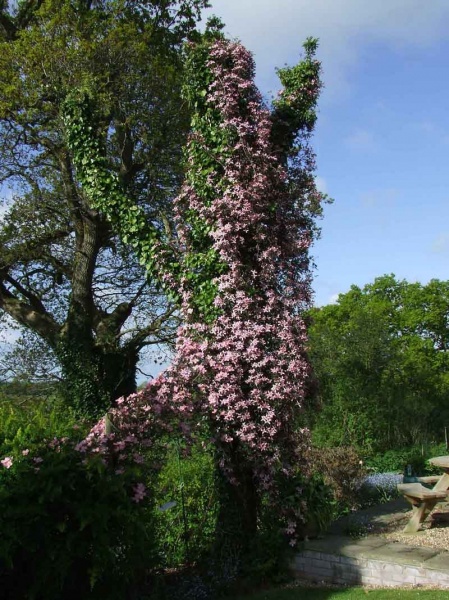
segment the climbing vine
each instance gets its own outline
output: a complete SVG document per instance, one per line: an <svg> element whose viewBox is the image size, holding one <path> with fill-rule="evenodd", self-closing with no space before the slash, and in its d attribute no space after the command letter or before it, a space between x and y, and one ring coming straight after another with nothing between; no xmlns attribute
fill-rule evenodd
<svg viewBox="0 0 449 600"><path fill-rule="evenodd" d="M308 431L298 426L309 370L306 354L306 330L302 315L310 300L309 250L322 197L314 186L314 155L308 143L315 121L315 108L320 89L319 64L315 59L316 41L307 40L305 60L296 67L278 71L285 88L269 111L254 83L254 61L244 47L209 31L203 38L187 48L185 96L192 110L191 133L186 150L186 179L174 206L178 237L176 251L163 240L158 230L147 224L142 210L131 205L105 162L87 97L66 102L64 116L70 146L82 185L96 207L105 213L125 240L133 246L145 266L178 298L184 322L178 333L176 353L171 367L141 394L120 403L111 415L125 434L134 427L144 436L143 415L176 414L185 433L197 419L206 420L214 440L218 463L242 501L242 524L248 534L256 527L261 498L266 496L284 518L293 541L305 507L298 487L288 502L280 497L283 481L292 477L308 443ZM101 427L93 431L88 444L109 447ZM139 414L139 425L131 425Z"/></svg>
<svg viewBox="0 0 449 600"><path fill-rule="evenodd" d="M76 91L66 99L61 110L66 134L67 143L70 150L79 181L93 208L103 213L108 219L125 244L129 244L136 253L142 265L146 268L148 275L162 286L170 272L176 278L178 267L176 249L171 240L167 238L163 230L152 223L147 217L143 209L134 203L124 192L118 175L108 163L105 150L105 133L101 131L100 124L96 117L94 100L87 91ZM172 285L168 290L173 297L177 299L176 286Z"/></svg>

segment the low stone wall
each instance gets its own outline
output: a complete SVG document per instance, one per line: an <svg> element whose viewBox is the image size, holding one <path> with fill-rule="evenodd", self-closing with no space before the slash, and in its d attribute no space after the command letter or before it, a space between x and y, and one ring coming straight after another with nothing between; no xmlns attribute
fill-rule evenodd
<svg viewBox="0 0 449 600"><path fill-rule="evenodd" d="M449 588L449 565L446 552L441 567L446 567L448 571L427 568L423 566L403 564L363 557L347 556L311 550L304 550L296 556L292 565L294 576L311 581L320 581L343 585L366 585L384 587L431 586L441 588Z"/></svg>

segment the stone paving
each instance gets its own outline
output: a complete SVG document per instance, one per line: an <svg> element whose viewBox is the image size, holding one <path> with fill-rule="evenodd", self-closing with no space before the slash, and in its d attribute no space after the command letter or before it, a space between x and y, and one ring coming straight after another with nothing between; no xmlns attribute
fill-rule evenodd
<svg viewBox="0 0 449 600"><path fill-rule="evenodd" d="M380 535L369 535L359 538L351 537L348 532L357 531L357 527L364 527L368 531L371 524L387 525L403 517L410 507L401 499L350 516L338 521L324 538L305 542L302 549L295 557L292 567L296 577L309 580L344 585L366 585L384 587L424 587L449 588L449 552L441 549L408 545L396 542L390 542Z"/></svg>

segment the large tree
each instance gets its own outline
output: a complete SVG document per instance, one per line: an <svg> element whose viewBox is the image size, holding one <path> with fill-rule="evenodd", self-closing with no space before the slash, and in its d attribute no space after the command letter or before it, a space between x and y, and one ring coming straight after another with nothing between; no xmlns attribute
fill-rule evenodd
<svg viewBox="0 0 449 600"><path fill-rule="evenodd" d="M311 312L312 325L310 329L311 357L318 382L322 411L318 414L314 428L317 439L324 444L337 445L350 443L366 451L379 450L434 439L443 440L444 426L448 424L447 396L449 389L449 281L432 280L426 285L397 280L393 275L386 275L361 288L354 286L345 294L340 294L337 303L316 309Z"/></svg>
<svg viewBox="0 0 449 600"><path fill-rule="evenodd" d="M170 203L180 182L180 150L188 125L186 106L180 99L181 72L180 47L187 35L194 27L206 0L147 0L137 3L125 0L81 1L55 0L25 0L19 4L0 1L0 179L4 200L8 200L0 231L0 311L41 338L56 357L61 368L68 397L83 413L99 414L114 398L134 391L136 365L140 350L147 344L171 339L174 308L164 300L128 245L120 240L103 214L93 204L80 183L65 139L60 107L72 89L85 89L95 93L98 127L104 137L105 158L110 172L116 176L126 197L141 210L148 225L170 238Z"/></svg>

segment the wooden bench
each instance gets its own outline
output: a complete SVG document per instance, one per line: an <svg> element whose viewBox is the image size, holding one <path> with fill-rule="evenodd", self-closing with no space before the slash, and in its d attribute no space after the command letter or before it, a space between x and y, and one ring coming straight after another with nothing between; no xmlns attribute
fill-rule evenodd
<svg viewBox="0 0 449 600"><path fill-rule="evenodd" d="M404 476L403 481L403 483L414 483L433 484L431 485L436 484L439 480L441 476L436 475L433 475L429 476Z"/></svg>
<svg viewBox="0 0 449 600"><path fill-rule="evenodd" d="M426 487L419 482L413 483L398 484L397 487L399 492L403 494L406 499L412 504L413 510L413 514L411 518L404 529L404 533L413 533L417 532L421 524L424 520L429 512L433 509L438 502L447 498L449 491L445 490L433 490ZM432 476L430 476L430 482L428 477L419 478L421 482L426 479L425 483L433 483Z"/></svg>
<svg viewBox="0 0 449 600"><path fill-rule="evenodd" d="M441 476L437 475L433 475L431 476L422 476L416 477L417 481L421 483L430 484L434 484L438 482L440 480Z"/></svg>

